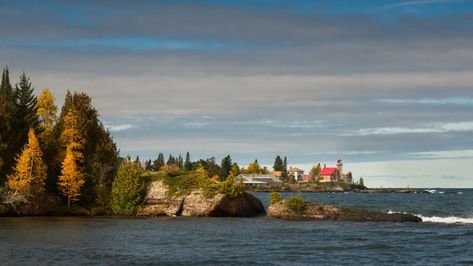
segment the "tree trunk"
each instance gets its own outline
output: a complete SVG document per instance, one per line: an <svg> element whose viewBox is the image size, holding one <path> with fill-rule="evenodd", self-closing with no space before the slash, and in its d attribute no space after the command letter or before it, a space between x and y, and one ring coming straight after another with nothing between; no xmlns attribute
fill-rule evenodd
<svg viewBox="0 0 473 266"><path fill-rule="evenodd" d="M68 209L70 209L70 197L68 197Z"/></svg>

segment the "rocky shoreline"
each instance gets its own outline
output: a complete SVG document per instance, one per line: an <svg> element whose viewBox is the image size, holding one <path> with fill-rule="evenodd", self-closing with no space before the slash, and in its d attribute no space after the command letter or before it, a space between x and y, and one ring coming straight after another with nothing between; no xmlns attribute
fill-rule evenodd
<svg viewBox="0 0 473 266"><path fill-rule="evenodd" d="M268 209L268 217L273 218L277 218L289 220L305 221L310 220L327 220L344 221L367 222L422 222L421 218L410 214L394 213L385 213L360 209L340 207L332 205L320 204L316 204L311 202L305 201L303 207L299 210L293 210L287 203L287 199L285 200L271 204Z"/></svg>
<svg viewBox="0 0 473 266"><path fill-rule="evenodd" d="M222 193L218 193L214 195L208 196L200 189L192 191L184 195L171 195L167 186L161 181L155 181L150 184L145 197L144 205L138 212L137 216L184 216L207 217L251 217L266 213L265 209L261 201L251 194L244 192L244 193L233 197Z"/></svg>

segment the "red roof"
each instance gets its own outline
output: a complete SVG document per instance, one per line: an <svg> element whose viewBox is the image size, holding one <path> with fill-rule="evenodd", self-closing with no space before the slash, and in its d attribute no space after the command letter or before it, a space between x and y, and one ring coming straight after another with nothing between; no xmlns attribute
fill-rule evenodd
<svg viewBox="0 0 473 266"><path fill-rule="evenodd" d="M332 175L336 169L337 168L323 168L320 173L320 175Z"/></svg>

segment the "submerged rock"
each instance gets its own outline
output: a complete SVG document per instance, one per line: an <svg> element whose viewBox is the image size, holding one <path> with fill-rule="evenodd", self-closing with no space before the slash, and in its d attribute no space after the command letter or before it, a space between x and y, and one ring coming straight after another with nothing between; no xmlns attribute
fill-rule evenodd
<svg viewBox="0 0 473 266"><path fill-rule="evenodd" d="M352 208L339 207L331 205L317 204L309 202L306 202L306 207L304 211L298 212L292 211L285 205L285 201L281 201L270 205L268 209L268 215L269 217L293 220L326 220L349 221L360 221L383 222L422 222L421 218L410 214L394 213L385 213Z"/></svg>
<svg viewBox="0 0 473 266"><path fill-rule="evenodd" d="M211 197L205 197L203 191L199 190L192 191L186 195L174 196L176 195L170 195L168 187L161 181L156 181L151 183L145 198L145 206L139 211L138 215L157 216L192 216L215 217L251 217L265 212L264 207L260 200L248 193L244 193L238 196L234 197L221 193L217 193Z"/></svg>

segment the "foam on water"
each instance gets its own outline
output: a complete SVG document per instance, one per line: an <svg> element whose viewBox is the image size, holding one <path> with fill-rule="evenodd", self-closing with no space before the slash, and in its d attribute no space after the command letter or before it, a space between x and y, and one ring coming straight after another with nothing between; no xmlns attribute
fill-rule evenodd
<svg viewBox="0 0 473 266"><path fill-rule="evenodd" d="M413 214L421 218L423 222L440 223L453 224L457 223L468 224L473 224L473 218L469 218L452 216L444 217L435 216L427 217L429 216L424 216L417 214ZM390 210L386 213L390 214L397 213L409 214L410 213L402 212L398 212Z"/></svg>
<svg viewBox="0 0 473 266"><path fill-rule="evenodd" d="M455 217L457 216L442 217L434 216L430 217L426 217L421 215L416 215L419 216L421 219L422 217L423 222L442 223L452 224L457 223L469 224L473 224L473 218Z"/></svg>

